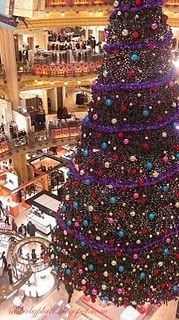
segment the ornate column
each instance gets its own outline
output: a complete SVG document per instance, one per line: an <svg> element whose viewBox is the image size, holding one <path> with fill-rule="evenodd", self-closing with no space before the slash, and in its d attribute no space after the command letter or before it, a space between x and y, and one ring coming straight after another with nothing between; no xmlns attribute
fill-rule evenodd
<svg viewBox="0 0 179 320"><path fill-rule="evenodd" d="M17 109L19 105L19 90L17 72L17 67L15 50L14 39L13 30L8 29L4 28L0 28L0 48L1 52L2 62L4 64L6 75L8 92L9 98L12 103L13 109Z"/></svg>

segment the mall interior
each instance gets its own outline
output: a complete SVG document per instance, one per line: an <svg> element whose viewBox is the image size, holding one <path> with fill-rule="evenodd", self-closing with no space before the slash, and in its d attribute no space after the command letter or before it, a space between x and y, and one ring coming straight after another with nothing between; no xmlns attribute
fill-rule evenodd
<svg viewBox="0 0 179 320"><path fill-rule="evenodd" d="M32 319L43 320L89 319L93 320L106 319L115 320L119 319L128 320L142 319L155 320L174 320L179 319L179 310L178 301L170 301L167 305L155 306L143 306L138 310L133 310L126 315L124 307L106 306L100 301L94 304L80 292L75 292L70 303L62 282L59 284L49 264L47 250L51 237L51 233L56 224L55 214L59 206L67 178L68 166L75 152L82 120L86 114L91 100L91 85L95 79L97 70L101 63L104 55L103 48L105 41L105 27L114 1L108 0L36 0L16 1L1 0L0 9L0 320L28 320ZM172 49L173 53L173 60L179 77L179 0L166 0L164 9L173 31Z"/></svg>

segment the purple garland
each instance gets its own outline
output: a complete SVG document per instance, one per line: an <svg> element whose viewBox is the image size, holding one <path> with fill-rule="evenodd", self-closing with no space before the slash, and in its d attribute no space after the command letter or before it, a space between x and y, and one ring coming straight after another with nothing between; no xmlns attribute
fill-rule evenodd
<svg viewBox="0 0 179 320"><path fill-rule="evenodd" d="M75 229L75 236L73 232L73 235L76 239L82 242L86 242L84 243L90 247L90 248L98 250L102 250L106 252L117 252L134 253L141 252L145 250L148 250L161 243L165 241L165 239L169 237L178 234L179 228L179 227L176 227L176 228L168 230L167 236L163 236L156 239L154 239L145 244L138 245L120 246L113 246L106 244L98 243L95 241L90 240L86 237L80 233L77 233ZM57 215L57 219L59 227L64 230L68 232L70 234L72 231L72 229L68 228L64 221L63 220L59 215Z"/></svg>
<svg viewBox="0 0 179 320"><path fill-rule="evenodd" d="M112 51L120 49L123 50L137 50L144 49L148 48L149 45L153 45L156 47L164 47L170 44L173 35L171 31L165 35L163 40L155 40L149 39L145 42L139 42L134 44L121 42L122 43L105 44L103 47L103 48L107 53L111 53Z"/></svg>
<svg viewBox="0 0 179 320"><path fill-rule="evenodd" d="M85 174L82 177L76 169L73 164L71 164L69 170L70 168L70 171L76 179L81 181L90 180L91 183L94 183L98 185L107 186L111 186L115 189L121 189L126 190L126 188L129 189L134 189L139 187L140 185L140 181L131 181L121 182L117 182L112 179L104 178L100 178L98 177ZM144 182L144 187L151 187L157 184L162 182L166 179L167 179L176 174L179 173L179 165L176 165L160 175L156 178L152 179L145 179Z"/></svg>
<svg viewBox="0 0 179 320"><path fill-rule="evenodd" d="M82 125L86 128L91 129L98 132L107 133L111 133L109 134L120 132L136 132L153 130L157 130L162 128L170 124L179 118L179 107L176 112L172 117L168 117L165 121L161 123L147 124L134 125L130 124L120 127L108 126L100 125L94 124L96 123L85 122L85 118L83 121Z"/></svg>
<svg viewBox="0 0 179 320"><path fill-rule="evenodd" d="M105 84L99 83L97 82L92 85L92 90L98 91L99 92L119 90L121 89L122 90L141 90L155 88L161 86L170 82L176 79L176 73L175 69L172 68L172 71L159 80L148 81L140 82L122 83L122 82L114 84Z"/></svg>
<svg viewBox="0 0 179 320"><path fill-rule="evenodd" d="M120 5L113 9L112 13L120 11L123 12L121 11L128 12L136 12L141 10L153 8L158 7L163 5L164 1L165 0L152 0L149 4L149 1L147 0L147 2L145 4L137 5L138 6L134 5L126 4Z"/></svg>

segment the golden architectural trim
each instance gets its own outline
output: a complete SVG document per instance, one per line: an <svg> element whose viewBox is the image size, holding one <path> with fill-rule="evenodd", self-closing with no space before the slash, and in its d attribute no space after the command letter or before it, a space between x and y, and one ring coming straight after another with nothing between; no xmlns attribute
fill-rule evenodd
<svg viewBox="0 0 179 320"><path fill-rule="evenodd" d="M68 86L75 87L86 85L91 85L92 82L96 79L96 75L94 74L82 76L71 77L67 77L59 78L58 76L54 76L50 78L47 76L42 76L44 77L38 76L33 76L33 80L31 75L26 75L24 74L19 82L19 88L22 92L24 90L37 89L41 89L57 87L62 87L66 85L67 82Z"/></svg>
<svg viewBox="0 0 179 320"><path fill-rule="evenodd" d="M81 26L100 26L104 25L104 26L108 23L109 13L107 9L104 13L103 11L103 16L98 16L98 15L94 13L93 16L89 16L89 12L84 12L84 14L80 14L76 12L72 11L73 12L68 12L68 15L61 17L62 16L51 18L47 17L43 17L38 19L27 19L27 25L29 26L29 30L37 29L41 29L59 27L67 27L72 26L70 27ZM175 17L170 11L169 14L168 23L172 26L179 26L179 17ZM17 29L17 33L26 32L27 32L27 30L25 26L21 23L20 23Z"/></svg>
<svg viewBox="0 0 179 320"><path fill-rule="evenodd" d="M88 17L84 15L81 17L77 14L73 13L73 19L68 16L69 17L60 18L62 17L51 19L45 18L36 20L36 19L26 21L28 26L30 30L35 29L41 29L57 27L69 27L69 26L73 27L82 25L83 26L97 26L106 25L108 21L108 17L107 13L105 17ZM17 29L17 32L27 32L27 29L21 24L20 23Z"/></svg>

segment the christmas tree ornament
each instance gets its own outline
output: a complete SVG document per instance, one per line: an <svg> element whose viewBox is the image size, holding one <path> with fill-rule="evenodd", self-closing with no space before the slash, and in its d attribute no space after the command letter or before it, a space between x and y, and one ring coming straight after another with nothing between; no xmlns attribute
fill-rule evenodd
<svg viewBox="0 0 179 320"><path fill-rule="evenodd" d="M121 273L123 273L125 271L125 267L123 265L119 265L118 267L118 271Z"/></svg>
<svg viewBox="0 0 179 320"><path fill-rule="evenodd" d="M139 55L135 53L132 53L131 58L132 61L135 62L139 60Z"/></svg>
<svg viewBox="0 0 179 320"><path fill-rule="evenodd" d="M87 157L88 157L89 153L88 149L86 148L82 151L84 156Z"/></svg>
<svg viewBox="0 0 179 320"><path fill-rule="evenodd" d="M119 4L120 3L116 0L114 2L114 7L117 7Z"/></svg>
<svg viewBox="0 0 179 320"><path fill-rule="evenodd" d="M108 145L104 140L101 144L101 148L104 150L107 149Z"/></svg>
<svg viewBox="0 0 179 320"><path fill-rule="evenodd" d="M155 212L149 211L148 214L148 218L150 221L154 220L156 215Z"/></svg>
<svg viewBox="0 0 179 320"><path fill-rule="evenodd" d="M113 104L113 100L111 99L106 99L106 103L105 101L106 105L106 106L111 107Z"/></svg>
<svg viewBox="0 0 179 320"><path fill-rule="evenodd" d="M149 116L150 112L148 109L144 109L142 112L143 116L147 118Z"/></svg>
<svg viewBox="0 0 179 320"><path fill-rule="evenodd" d="M103 76L106 77L107 77L108 73L108 71L106 70L103 71Z"/></svg>
<svg viewBox="0 0 179 320"><path fill-rule="evenodd" d="M122 35L125 37L128 36L129 33L127 29L123 29L122 31Z"/></svg>
<svg viewBox="0 0 179 320"><path fill-rule="evenodd" d="M157 23L152 23L151 26L151 28L153 31L157 29L158 27Z"/></svg>
<svg viewBox="0 0 179 320"><path fill-rule="evenodd" d="M147 161L145 165L145 168L149 170L152 170L154 166L152 162L151 161Z"/></svg>

